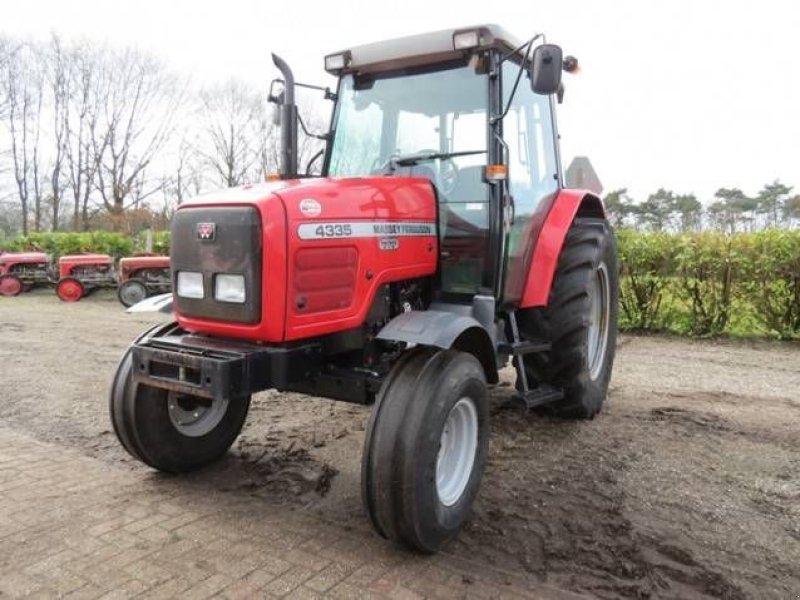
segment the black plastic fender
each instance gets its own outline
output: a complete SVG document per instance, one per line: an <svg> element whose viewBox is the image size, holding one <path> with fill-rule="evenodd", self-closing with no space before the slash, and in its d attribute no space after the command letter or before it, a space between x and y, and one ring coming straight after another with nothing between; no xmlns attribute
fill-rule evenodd
<svg viewBox="0 0 800 600"><path fill-rule="evenodd" d="M493 310L487 311L486 307L475 302L473 306L445 304L441 303L433 304L429 310L421 311L410 311L396 316L383 327L377 335L377 339L445 349L457 349L474 355L480 362L484 369L488 383L498 382L498 373L496 349L496 335L493 322L486 323L480 322L494 317Z"/></svg>

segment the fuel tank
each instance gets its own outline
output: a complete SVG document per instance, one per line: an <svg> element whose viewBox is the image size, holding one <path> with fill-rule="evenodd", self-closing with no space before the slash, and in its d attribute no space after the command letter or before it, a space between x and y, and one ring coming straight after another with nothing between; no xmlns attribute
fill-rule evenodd
<svg viewBox="0 0 800 600"><path fill-rule="evenodd" d="M357 327L364 322L378 288L386 283L434 275L438 264L438 234L436 197L429 179L411 177L374 177L366 178L319 178L283 181L222 190L181 204L172 223L172 265L176 315L181 326L189 331L227 337L275 343L311 338ZM218 275L243 276L243 302L218 301ZM202 298L180 296L178 272L202 273Z"/></svg>

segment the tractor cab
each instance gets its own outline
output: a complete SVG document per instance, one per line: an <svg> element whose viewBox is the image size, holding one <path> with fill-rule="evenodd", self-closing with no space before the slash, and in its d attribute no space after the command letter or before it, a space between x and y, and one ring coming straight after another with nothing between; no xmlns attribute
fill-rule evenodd
<svg viewBox="0 0 800 600"><path fill-rule="evenodd" d="M326 70L339 78L322 175L335 177L414 176L427 178L435 186L439 215L441 294L468 299L486 289L506 304L519 304L525 279L518 274L527 272L532 255L531 236L550 207L562 180L556 135L553 92L559 92L562 60L559 48L545 43L542 35L522 43L497 25L487 25L459 30L447 30L351 48L325 57ZM568 58L571 71L577 62Z"/></svg>

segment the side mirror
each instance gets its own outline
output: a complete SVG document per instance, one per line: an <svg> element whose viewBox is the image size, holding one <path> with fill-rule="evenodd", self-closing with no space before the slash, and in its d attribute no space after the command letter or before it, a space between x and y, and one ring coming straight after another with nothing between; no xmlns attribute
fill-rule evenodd
<svg viewBox="0 0 800 600"><path fill-rule="evenodd" d="M543 44L535 48L530 64L529 73L532 89L535 93L543 95L548 95L556 93L559 89L561 82L563 59L563 53L560 46L553 44Z"/></svg>

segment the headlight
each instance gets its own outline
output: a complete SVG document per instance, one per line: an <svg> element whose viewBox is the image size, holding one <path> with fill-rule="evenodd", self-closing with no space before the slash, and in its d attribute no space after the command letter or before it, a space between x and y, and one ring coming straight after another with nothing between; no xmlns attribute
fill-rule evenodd
<svg viewBox="0 0 800 600"><path fill-rule="evenodd" d="M179 271L177 279L177 294L181 297L193 299L203 299L204 295L203 282L203 276L201 272Z"/></svg>
<svg viewBox="0 0 800 600"><path fill-rule="evenodd" d="M325 70L330 73L338 73L347 67L351 59L350 51L346 52L337 54L329 55L325 57Z"/></svg>
<svg viewBox="0 0 800 600"><path fill-rule="evenodd" d="M462 50L475 48L479 46L481 42L479 30L468 30L466 31L461 31L453 33L453 45L455 50Z"/></svg>
<svg viewBox="0 0 800 600"><path fill-rule="evenodd" d="M243 275L223 274L219 274L215 276L214 296L215 300L222 302L241 303L245 303L245 279Z"/></svg>

